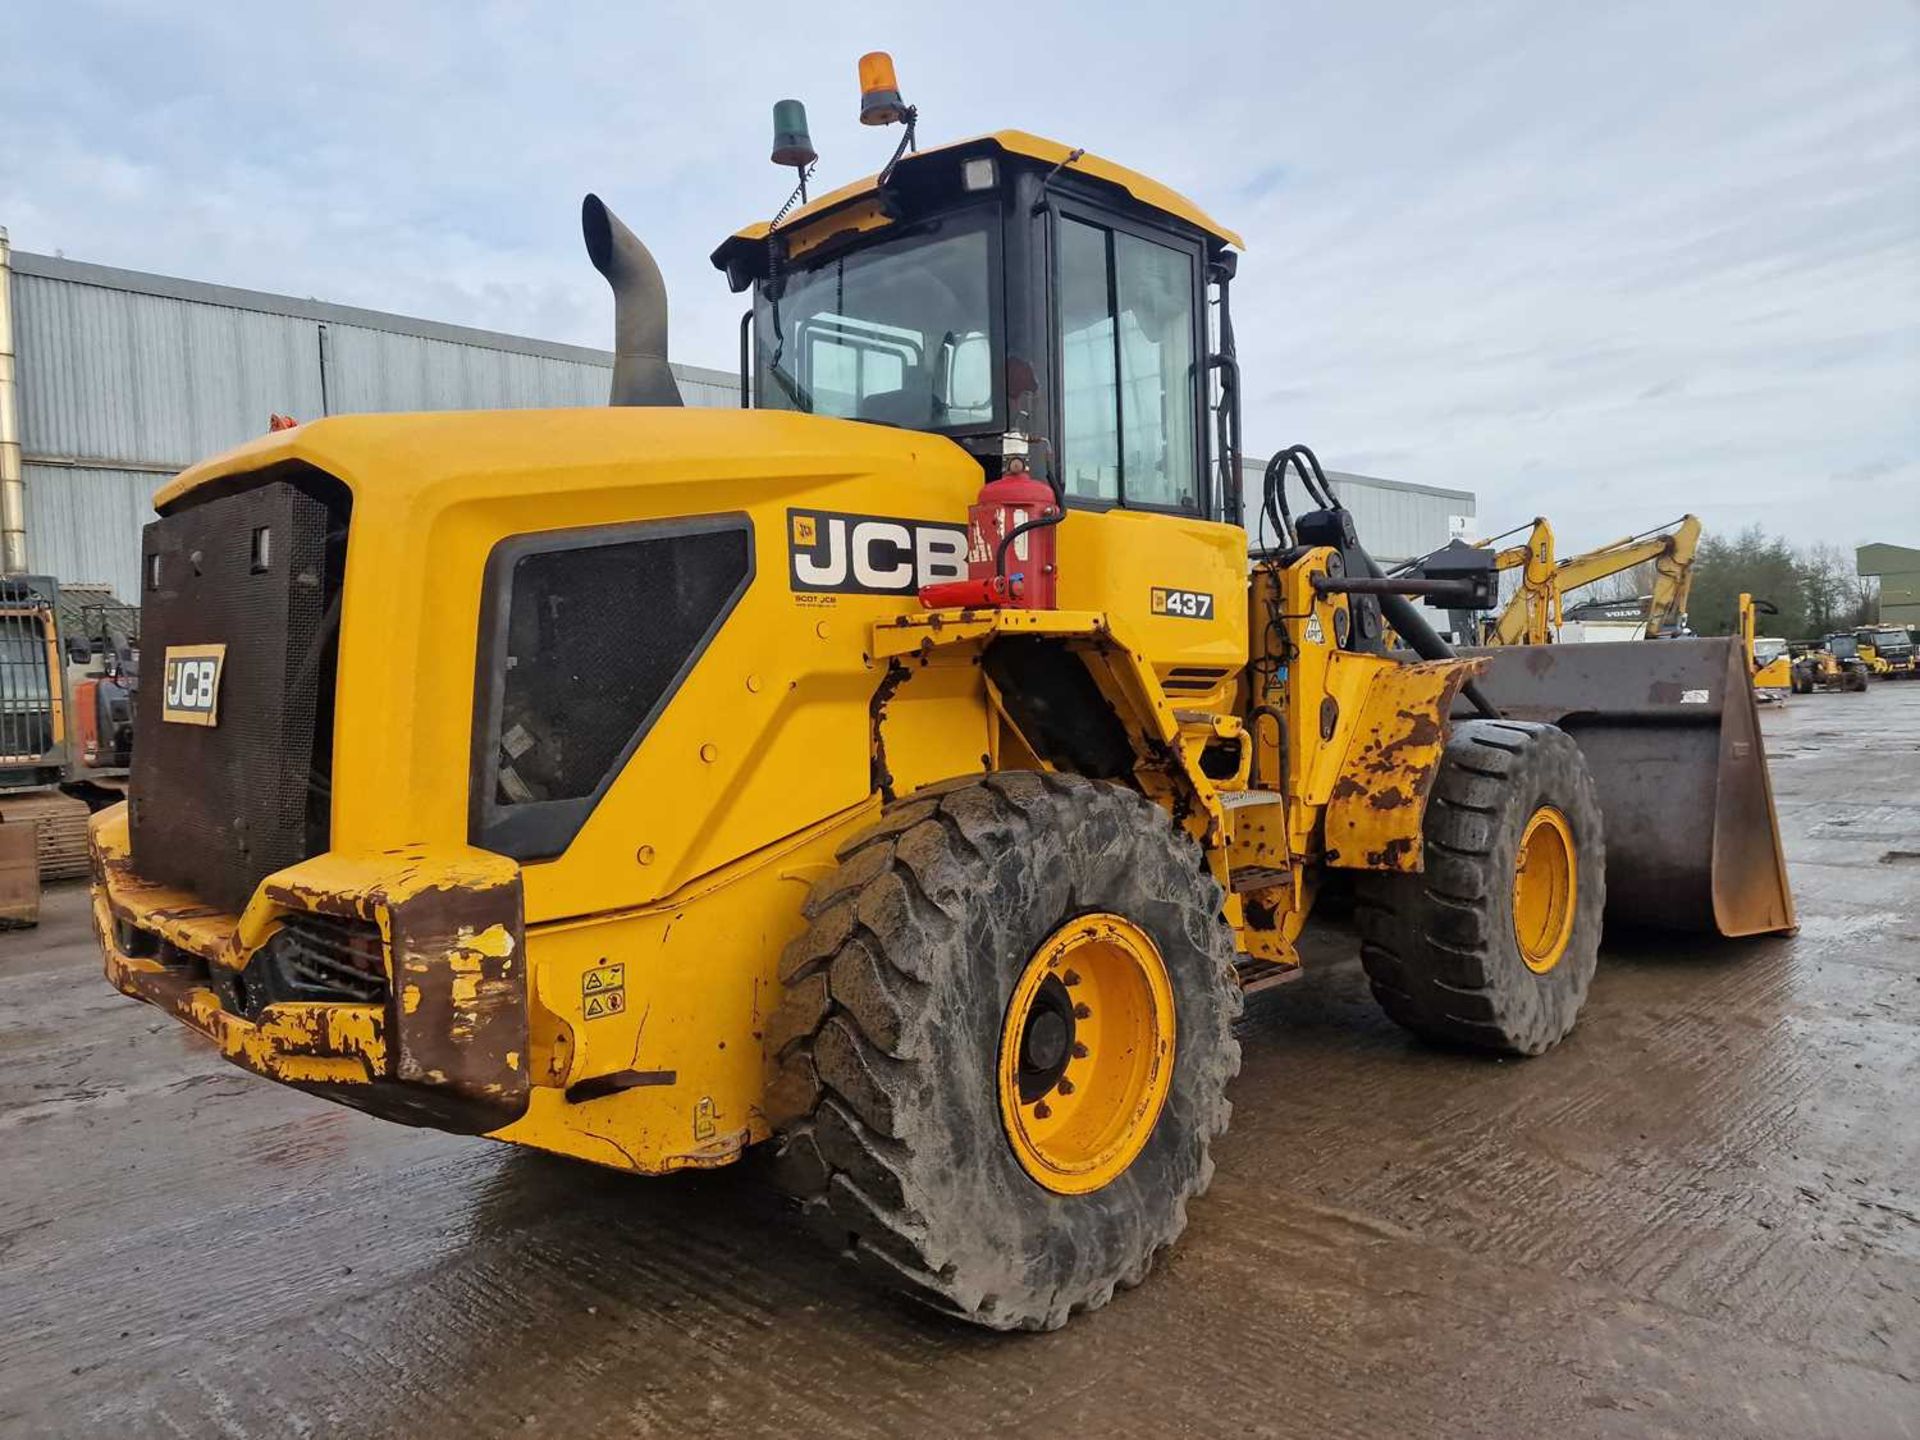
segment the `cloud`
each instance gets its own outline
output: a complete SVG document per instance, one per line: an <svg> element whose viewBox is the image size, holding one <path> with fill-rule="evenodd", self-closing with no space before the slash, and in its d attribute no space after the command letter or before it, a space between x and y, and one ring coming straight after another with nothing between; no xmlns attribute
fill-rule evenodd
<svg viewBox="0 0 1920 1440"><path fill-rule="evenodd" d="M1920 540L1920 28L1902 1L1689 7L1634 0L1610 6L1220 3L1195 24L1140 2L1108 6L1096 27L1068 9L986 3L947 8L468 5L165 5L156 0L79 0L10 17L18 58L0 84L0 215L18 247L590 344L607 343L609 309L576 234L579 194L597 189L650 241L669 280L677 356L730 369L740 303L705 258L725 233L776 208L789 182L765 162L772 99L806 100L829 184L872 170L892 138L856 124L853 60L865 48L890 47L933 139L1013 125L1051 134L1159 175L1248 236L1235 297L1253 448L1311 442L1331 466L1477 490L1484 529L1547 512L1570 548L1696 510L1717 530L1757 523L1801 541Z"/></svg>

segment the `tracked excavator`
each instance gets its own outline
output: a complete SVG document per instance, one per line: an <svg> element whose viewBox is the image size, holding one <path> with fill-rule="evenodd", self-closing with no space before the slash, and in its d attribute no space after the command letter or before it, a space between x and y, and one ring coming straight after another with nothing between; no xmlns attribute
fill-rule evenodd
<svg viewBox="0 0 1920 1440"><path fill-rule="evenodd" d="M1403 573L1460 575L1479 568L1520 572L1520 583L1496 616L1470 624L1485 645L1540 645L1558 642L1565 619L1565 597L1584 587L1644 564L1654 565L1653 591L1644 603L1623 607L1644 623L1639 638L1656 639L1687 634L1687 606L1702 523L1695 516L1687 515L1666 524L1563 559L1556 555L1554 531L1545 517L1536 517L1528 525L1477 543L1457 542L1401 567ZM1523 543L1495 549L1498 543L1525 528L1529 532Z"/></svg>
<svg viewBox="0 0 1920 1440"><path fill-rule="evenodd" d="M593 196L582 207L588 253L617 294L612 406L603 410L333 417L281 430L191 468L162 488L146 539L145 653L163 692L138 707L131 802L95 818L93 911L111 982L204 1035L239 1066L361 1110L651 1174L730 1164L763 1142L800 1214L841 1253L935 1308L996 1329L1051 1328L1141 1282L1212 1177L1244 997L1296 977L1317 894L1338 873L1357 887L1360 960L1386 1013L1428 1043L1537 1056L1572 1031L1594 974L1606 916L1730 937L1783 932L1795 924L1744 655L1732 639L1451 652L1414 601L1469 598L1475 583L1385 577L1308 450L1282 452L1251 499L1270 539L1248 562L1231 292L1241 237L1162 183L1082 149L1013 130L923 149L885 56L862 60L862 117L901 136L876 176L808 198L812 148L797 104L778 106L777 157L801 170L792 206L723 240L713 262L743 297L740 411L681 408L667 362L665 294L646 248Z"/></svg>

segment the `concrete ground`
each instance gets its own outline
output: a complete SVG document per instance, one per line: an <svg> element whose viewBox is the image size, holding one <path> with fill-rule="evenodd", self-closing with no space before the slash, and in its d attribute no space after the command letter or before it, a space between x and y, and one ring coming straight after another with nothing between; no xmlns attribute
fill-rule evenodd
<svg viewBox="0 0 1920 1440"><path fill-rule="evenodd" d="M0 940L0 1435L69 1436L902 1435L1690 1436L1920 1436L1920 685L1882 684L1867 694L1800 697L1765 721L1803 928L1795 940L1607 949L1580 1030L1547 1058L1504 1064L1414 1044L1377 1014L1339 931L1316 974L1249 1003L1234 1125L1185 1241L1144 1287L1053 1335L1005 1338L958 1328L874 1293L791 1224L752 1169L654 1182L378 1122L228 1068L178 1025L105 986L75 888L50 893L42 927Z"/></svg>

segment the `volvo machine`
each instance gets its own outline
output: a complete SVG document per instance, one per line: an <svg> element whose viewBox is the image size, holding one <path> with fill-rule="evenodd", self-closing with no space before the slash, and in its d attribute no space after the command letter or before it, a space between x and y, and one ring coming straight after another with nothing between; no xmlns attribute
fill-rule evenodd
<svg viewBox="0 0 1920 1440"><path fill-rule="evenodd" d="M863 60L863 118L905 130L884 170L724 239L713 261L746 302L740 410L679 408L659 272L641 244L592 196L582 209L588 252L617 294L613 405L605 410L341 416L279 430L190 469L160 489L144 545L145 652L161 676L137 710L131 800L94 820L94 913L112 983L179 1018L244 1068L388 1118L506 1140L649 1174L727 1164L772 1141L777 1179L830 1244L937 1308L995 1328L1049 1328L1141 1281L1214 1173L1209 1147L1227 1126L1242 996L1295 977L1317 894L1337 874L1357 887L1361 961L1387 1014L1430 1041L1517 1056L1546 1052L1572 1030L1593 977L1604 916L1737 937L1794 926L1745 656L1735 639L1451 653L1413 601L1468 602L1476 583L1384 578L1308 451L1282 452L1252 502L1266 537L1249 566L1230 294L1241 238L1165 185L1080 149L1011 130L922 151L884 56ZM780 105L778 157L806 174L813 157L798 104Z"/></svg>

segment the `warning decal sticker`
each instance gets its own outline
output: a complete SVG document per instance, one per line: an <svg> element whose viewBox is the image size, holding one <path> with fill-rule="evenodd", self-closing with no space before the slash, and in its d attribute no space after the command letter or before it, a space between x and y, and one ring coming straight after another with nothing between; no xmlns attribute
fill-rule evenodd
<svg viewBox="0 0 1920 1440"><path fill-rule="evenodd" d="M599 965L586 971L582 978L583 1014L585 1019L602 1018L623 1013L625 1008L624 962Z"/></svg>

